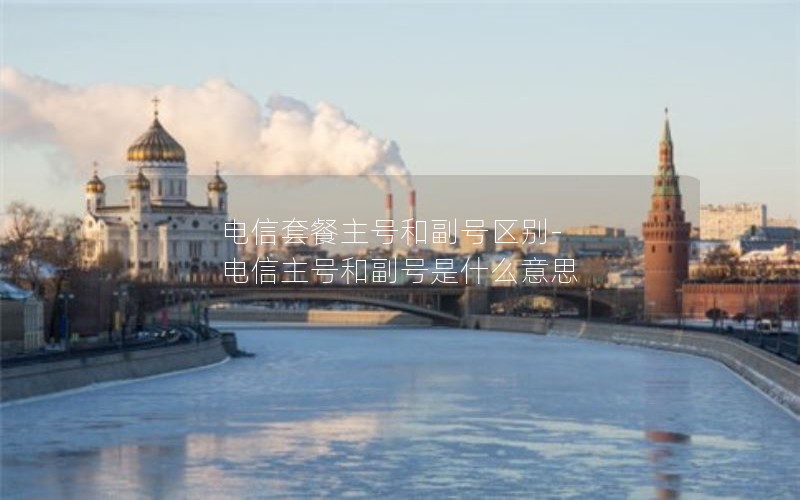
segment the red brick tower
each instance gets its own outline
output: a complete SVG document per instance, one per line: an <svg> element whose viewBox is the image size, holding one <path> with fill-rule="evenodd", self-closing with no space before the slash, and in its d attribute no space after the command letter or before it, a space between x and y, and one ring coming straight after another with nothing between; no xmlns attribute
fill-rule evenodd
<svg viewBox="0 0 800 500"><path fill-rule="evenodd" d="M680 313L680 306L678 292L688 274L688 264L690 224L685 221L685 216L682 206L678 180L673 161L673 146L668 116L666 116L660 146L658 171L655 177L650 209L647 220L643 225L644 249L644 304L646 317L655 318L678 317Z"/></svg>

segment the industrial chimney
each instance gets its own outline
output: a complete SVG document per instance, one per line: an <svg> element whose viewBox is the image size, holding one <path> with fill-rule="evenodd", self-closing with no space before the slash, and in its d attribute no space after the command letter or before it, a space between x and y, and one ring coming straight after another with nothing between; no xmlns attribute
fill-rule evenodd
<svg viewBox="0 0 800 500"><path fill-rule="evenodd" d="M408 245L412 247L416 246L416 223L417 219L416 200L416 193L415 189L411 189L409 193L409 205L410 213Z"/></svg>
<svg viewBox="0 0 800 500"><path fill-rule="evenodd" d="M391 221L389 228L394 230L393 205L393 197L390 192L385 195L385 218L387 221ZM385 244L389 247L388 249L391 253L394 235L392 231L387 231L387 234L385 236Z"/></svg>

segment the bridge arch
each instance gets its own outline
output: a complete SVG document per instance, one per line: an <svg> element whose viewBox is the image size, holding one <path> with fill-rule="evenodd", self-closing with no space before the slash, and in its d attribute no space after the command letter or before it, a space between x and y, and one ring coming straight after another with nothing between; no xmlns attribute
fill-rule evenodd
<svg viewBox="0 0 800 500"><path fill-rule="evenodd" d="M462 322L460 316L398 299L379 297L372 297L368 295L343 291L321 291L317 289L300 289L294 290L272 289L251 290L235 288L231 290L217 290L206 298L193 298L191 294L182 294L168 304L170 307L179 304L186 304L193 301L201 307L224 302L240 303L258 301L285 301L300 300L357 304L379 307L383 309L407 313L432 320L436 325L457 326ZM157 309L164 307L162 303Z"/></svg>
<svg viewBox="0 0 800 500"><path fill-rule="evenodd" d="M577 309L579 316L585 317L588 313L590 300L589 295L585 289L569 288L558 289L533 287L508 287L502 288L498 287L493 289L490 298L492 304L507 302L516 299L521 299L537 297L543 297L568 303ZM618 295L604 290L592 290L591 305L591 313L593 317L614 317L621 309Z"/></svg>

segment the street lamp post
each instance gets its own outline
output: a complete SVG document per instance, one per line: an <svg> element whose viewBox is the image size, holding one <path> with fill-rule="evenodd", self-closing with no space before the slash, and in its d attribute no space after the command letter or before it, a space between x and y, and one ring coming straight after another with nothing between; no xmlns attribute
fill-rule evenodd
<svg viewBox="0 0 800 500"><path fill-rule="evenodd" d="M209 315L209 308L207 304L204 306L203 313L203 319L204 323L207 327L210 326ZM207 302L211 297L212 293L210 290L206 290L208 291L205 291L205 296Z"/></svg>
<svg viewBox="0 0 800 500"><path fill-rule="evenodd" d="M190 322L195 325L199 324L199 320L197 312L198 308L198 304L197 300L198 294L197 290L192 289L191 292L191 301L190 318Z"/></svg>
<svg viewBox="0 0 800 500"><path fill-rule="evenodd" d="M121 330L121 299L120 301L121 290L116 290L111 293L114 298L114 310L112 314L114 319L112 328L109 332L109 344L113 343L113 330Z"/></svg>
<svg viewBox="0 0 800 500"><path fill-rule="evenodd" d="M195 323L200 324L201 322L201 311L205 311L205 304L209 297L209 293L208 290L200 290L198 294L199 301L197 305ZM208 326L207 323L206 321L206 326Z"/></svg>
<svg viewBox="0 0 800 500"><path fill-rule="evenodd" d="M128 294L127 290L120 288L119 290L115 290L112 294L116 300L116 305L115 326L120 332L120 347L124 346L125 329L127 325L127 298Z"/></svg>
<svg viewBox="0 0 800 500"><path fill-rule="evenodd" d="M587 295L587 322L591 321L592 307L592 295L593 291L591 287L592 286L588 286L586 291Z"/></svg>
<svg viewBox="0 0 800 500"><path fill-rule="evenodd" d="M71 341L70 337L71 333L71 329L69 313L69 301L75 298L74 294L70 293L62 293L57 296L62 302L62 343L65 351L70 350L71 345Z"/></svg>
<svg viewBox="0 0 800 500"><path fill-rule="evenodd" d="M169 328L169 313L170 299L173 293L173 290L161 290L160 293L164 300L164 307L162 317L162 328Z"/></svg>
<svg viewBox="0 0 800 500"><path fill-rule="evenodd" d="M678 299L678 327L682 329L683 323L683 292L682 288L677 288L676 292Z"/></svg>
<svg viewBox="0 0 800 500"><path fill-rule="evenodd" d="M551 296L551 315L554 319L558 315L557 307L557 287L558 287L557 283L554 278L551 288L552 295ZM555 279L555 273L554 276Z"/></svg>

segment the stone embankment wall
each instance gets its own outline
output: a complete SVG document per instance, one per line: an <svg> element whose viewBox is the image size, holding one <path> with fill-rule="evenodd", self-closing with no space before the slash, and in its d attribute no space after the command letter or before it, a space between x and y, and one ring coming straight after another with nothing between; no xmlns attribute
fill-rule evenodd
<svg viewBox="0 0 800 500"><path fill-rule="evenodd" d="M68 390L105 382L139 378L209 365L228 358L220 338L214 338L203 342L105 354L52 362L45 362L0 369L0 400L4 402Z"/></svg>
<svg viewBox="0 0 800 500"><path fill-rule="evenodd" d="M800 365L791 362L738 340L715 334L709 333L604 323L594 323L571 319L548 320L539 318L520 318L497 316L471 316L467 322L467 327L485 329L559 335L606 342L667 350L707 357L723 364L795 414L800 416Z"/></svg>

